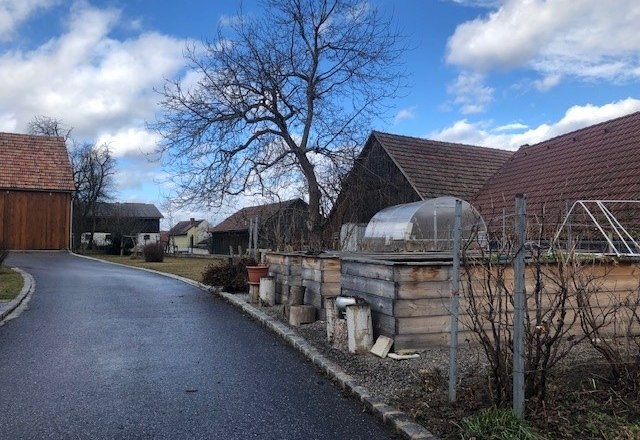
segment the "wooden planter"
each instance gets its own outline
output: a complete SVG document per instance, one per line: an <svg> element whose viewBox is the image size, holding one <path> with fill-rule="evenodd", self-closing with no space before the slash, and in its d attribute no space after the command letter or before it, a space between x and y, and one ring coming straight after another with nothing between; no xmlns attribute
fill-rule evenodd
<svg viewBox="0 0 640 440"><path fill-rule="evenodd" d="M248 284L260 285L260 278L268 276L268 271L269 267L265 265L260 265L256 266L247 266Z"/></svg>

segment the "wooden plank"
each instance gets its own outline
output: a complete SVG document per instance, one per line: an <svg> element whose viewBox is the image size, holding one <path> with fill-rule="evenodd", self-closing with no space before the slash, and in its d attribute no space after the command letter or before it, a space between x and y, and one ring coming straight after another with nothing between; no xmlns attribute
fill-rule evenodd
<svg viewBox="0 0 640 440"><path fill-rule="evenodd" d="M412 281L405 281L403 282L398 282L397 293L397 298L402 299L438 298L450 297L451 289L451 281L424 281L420 282Z"/></svg>
<svg viewBox="0 0 640 440"><path fill-rule="evenodd" d="M288 269L290 275L299 276L301 275L302 265L302 257L295 255L288 255L285 259Z"/></svg>
<svg viewBox="0 0 640 440"><path fill-rule="evenodd" d="M397 324L397 334L409 334L432 333L448 332L450 324L450 317L449 313L444 315L440 315L424 317L414 317L396 318Z"/></svg>
<svg viewBox="0 0 640 440"><path fill-rule="evenodd" d="M396 333L396 322L395 318L376 312L372 312L372 322L374 330L374 338L381 334L389 337L393 337Z"/></svg>
<svg viewBox="0 0 640 440"><path fill-rule="evenodd" d="M447 281L451 279L451 266L449 265L436 266L432 265L427 266L411 265L396 265L394 268L394 278L396 282L417 281Z"/></svg>
<svg viewBox="0 0 640 440"><path fill-rule="evenodd" d="M323 297L332 297L339 296L341 293L341 287L340 283L321 283L320 292Z"/></svg>
<svg viewBox="0 0 640 440"><path fill-rule="evenodd" d="M306 257L302 257L302 269L314 269L320 270L321 268L321 264L320 260L316 257L304 256Z"/></svg>
<svg viewBox="0 0 640 440"><path fill-rule="evenodd" d="M270 253L266 253L266 260L267 264L271 265L275 265L284 266L285 264L285 256L281 254Z"/></svg>
<svg viewBox="0 0 640 440"><path fill-rule="evenodd" d="M341 261L339 257L333 257L331 258L320 258L320 269L324 271L335 271L340 272L341 270Z"/></svg>
<svg viewBox="0 0 640 440"><path fill-rule="evenodd" d="M434 315L441 315L449 313L450 300L448 296L447 298L412 299L408 300L397 300L393 302L393 314L396 318L411 317L422 317Z"/></svg>
<svg viewBox="0 0 640 440"><path fill-rule="evenodd" d="M269 267L269 274L273 276L278 275L284 275L288 273L286 266L279 264L267 261L267 263Z"/></svg>
<svg viewBox="0 0 640 440"><path fill-rule="evenodd" d="M351 290L355 291L368 293L382 297L395 298L395 283L389 281L366 278L343 274L341 275L341 285L343 289Z"/></svg>
<svg viewBox="0 0 640 440"><path fill-rule="evenodd" d="M326 270L322 272L322 280L323 282L334 283L340 283L341 279L341 275L340 271L332 270Z"/></svg>
<svg viewBox="0 0 640 440"><path fill-rule="evenodd" d="M306 287L304 297L304 303L307 304L312 305L320 310L323 306L322 301L322 297L319 291L313 288L315 286L309 286L306 281L303 285Z"/></svg>
<svg viewBox="0 0 640 440"><path fill-rule="evenodd" d="M349 261L343 261L342 264L341 273L354 276L390 281L394 281L394 273L393 266L385 265L379 265L361 262Z"/></svg>
<svg viewBox="0 0 640 440"><path fill-rule="evenodd" d="M302 270L301 275L303 280L308 280L317 282L321 282L322 280L322 272L320 269L316 269L305 267L303 267Z"/></svg>
<svg viewBox="0 0 640 440"><path fill-rule="evenodd" d="M364 293L360 293L358 296L364 299L370 306L373 312L381 313L388 316L393 317L394 315L394 302L392 299Z"/></svg>

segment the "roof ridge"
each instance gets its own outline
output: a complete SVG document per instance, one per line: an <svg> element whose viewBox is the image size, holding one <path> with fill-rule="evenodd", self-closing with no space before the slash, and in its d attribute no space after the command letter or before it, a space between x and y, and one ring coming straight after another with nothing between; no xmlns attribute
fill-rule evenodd
<svg viewBox="0 0 640 440"><path fill-rule="evenodd" d="M557 140L558 138L569 137L579 132L586 131L590 131L596 129L601 126L606 125L612 124L619 123L624 120L636 116L640 116L640 111L636 111L631 113L617 117L613 119L602 121L598 123L580 128L554 136L531 145L527 144L520 146L519 150L526 149L534 147L545 144L549 142Z"/></svg>
<svg viewBox="0 0 640 440"><path fill-rule="evenodd" d="M401 138L410 139L437 144L443 146L455 146L471 148L478 149L484 149L494 151L498 151L502 152L513 153L513 150L508 150L503 148L499 148L480 145L467 144L458 142L454 142L439 140L423 137L398 134L373 130L372 132L373 136L380 135Z"/></svg>

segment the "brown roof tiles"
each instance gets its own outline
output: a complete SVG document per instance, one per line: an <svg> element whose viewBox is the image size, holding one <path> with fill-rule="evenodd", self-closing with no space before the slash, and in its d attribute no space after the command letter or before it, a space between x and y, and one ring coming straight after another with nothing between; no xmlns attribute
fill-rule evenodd
<svg viewBox="0 0 640 440"><path fill-rule="evenodd" d="M22 134L0 133L0 188L7 189L71 192L75 190L72 170L63 138L58 137L26 135Z"/></svg>
<svg viewBox="0 0 640 440"><path fill-rule="evenodd" d="M300 199L292 199L292 200L262 205L252 206L243 208L225 219L214 227L210 229L210 232L248 231L249 227L249 220L258 217L264 220L271 217L281 211L292 208L295 204L304 204L306 207L306 202Z"/></svg>
<svg viewBox="0 0 640 440"><path fill-rule="evenodd" d="M451 195L469 200L475 195L495 172L512 156L513 152L498 149L451 143L385 133L375 131L371 134L380 144L393 160L422 199Z"/></svg>
<svg viewBox="0 0 640 440"><path fill-rule="evenodd" d="M473 202L485 216L500 215L504 207L508 213L514 211L514 201L516 193L524 193L527 199L527 213L539 213L544 204L549 215L564 208L567 202L594 199L640 200L640 112L632 114L568 133L531 146L524 146L492 177Z"/></svg>

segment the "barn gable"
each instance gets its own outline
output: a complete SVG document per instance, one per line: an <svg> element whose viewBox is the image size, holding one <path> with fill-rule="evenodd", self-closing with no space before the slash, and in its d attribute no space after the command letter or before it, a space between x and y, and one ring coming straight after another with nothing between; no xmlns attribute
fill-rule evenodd
<svg viewBox="0 0 640 440"><path fill-rule="evenodd" d="M39 136L5 133L0 133L0 245L10 249L65 249L69 247L71 223L71 202L72 194L75 189L72 170L63 138L59 137Z"/></svg>
<svg viewBox="0 0 640 440"><path fill-rule="evenodd" d="M510 158L513 152L490 148L436 141L420 138L385 133L373 131L349 174L345 178L342 184L342 189L330 216L328 230L334 234L343 223L366 223L378 211L389 206L444 196L453 196L468 200L474 197L491 176Z"/></svg>

